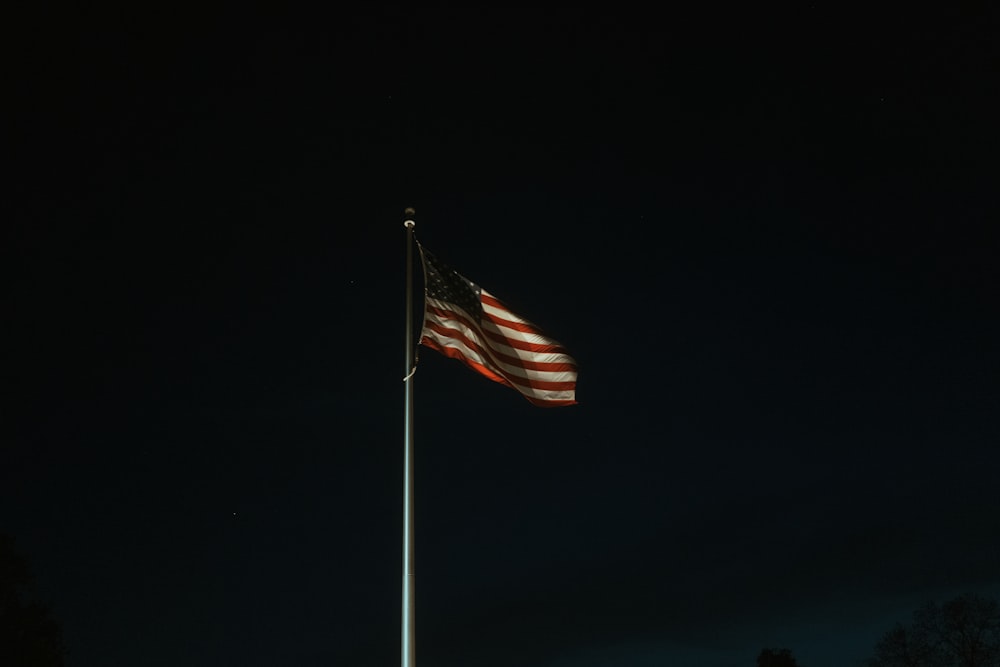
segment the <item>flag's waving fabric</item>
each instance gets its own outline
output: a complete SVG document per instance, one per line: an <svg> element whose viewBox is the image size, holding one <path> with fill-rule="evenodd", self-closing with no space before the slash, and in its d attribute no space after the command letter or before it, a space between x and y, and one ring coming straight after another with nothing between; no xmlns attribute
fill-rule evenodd
<svg viewBox="0 0 1000 667"><path fill-rule="evenodd" d="M425 311L420 343L452 358L459 360L478 373L517 390L535 405L547 407L576 404L575 393L577 374L576 362L559 343L541 333L536 326L516 315L491 294L444 264L423 247L418 245L424 269L425 283Z"/></svg>

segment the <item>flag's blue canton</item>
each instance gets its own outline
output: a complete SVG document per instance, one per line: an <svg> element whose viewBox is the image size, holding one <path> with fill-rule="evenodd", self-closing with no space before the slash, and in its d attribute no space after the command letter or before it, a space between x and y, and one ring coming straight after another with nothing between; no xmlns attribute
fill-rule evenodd
<svg viewBox="0 0 1000 667"><path fill-rule="evenodd" d="M482 306L480 296L481 288L446 265L425 249L421 249L425 259L426 277L426 293L428 297L451 303L461 308L477 322L481 322L482 312Z"/></svg>

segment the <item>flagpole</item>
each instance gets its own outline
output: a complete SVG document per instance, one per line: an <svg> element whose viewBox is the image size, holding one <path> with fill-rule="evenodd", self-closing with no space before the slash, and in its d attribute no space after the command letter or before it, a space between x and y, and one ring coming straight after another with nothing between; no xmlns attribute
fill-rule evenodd
<svg viewBox="0 0 1000 667"><path fill-rule="evenodd" d="M408 207L404 213L404 225L406 229L406 294L405 351L404 444L404 502L402 604L402 638L401 667L415 667L415 627L414 570L413 469L413 391L414 353L412 295L412 264L415 210Z"/></svg>

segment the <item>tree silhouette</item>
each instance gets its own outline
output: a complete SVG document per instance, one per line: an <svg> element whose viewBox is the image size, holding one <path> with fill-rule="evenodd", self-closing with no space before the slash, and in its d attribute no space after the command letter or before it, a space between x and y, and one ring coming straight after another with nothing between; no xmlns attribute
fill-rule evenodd
<svg viewBox="0 0 1000 667"><path fill-rule="evenodd" d="M27 596L32 583L32 576L26 561L15 549L13 539L9 536L0 534L0 664L4 667L63 667L65 651L59 626L51 617L47 608Z"/></svg>
<svg viewBox="0 0 1000 667"><path fill-rule="evenodd" d="M868 660L868 667L1000 667L1000 604L995 600L969 594L956 598L942 605L931 602L924 605L914 613L913 620L909 625L901 624L885 634L875 646L874 656Z"/></svg>
<svg viewBox="0 0 1000 667"><path fill-rule="evenodd" d="M800 667L788 648L779 649L772 649L764 648L757 658L757 667Z"/></svg>

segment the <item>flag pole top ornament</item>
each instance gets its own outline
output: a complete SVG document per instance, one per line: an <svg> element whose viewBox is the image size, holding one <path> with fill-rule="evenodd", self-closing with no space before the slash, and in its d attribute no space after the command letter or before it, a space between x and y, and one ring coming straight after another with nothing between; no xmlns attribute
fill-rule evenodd
<svg viewBox="0 0 1000 667"><path fill-rule="evenodd" d="M415 223L413 218L415 217L415 211L412 207L407 207L404 211L404 226L409 229L415 228Z"/></svg>

